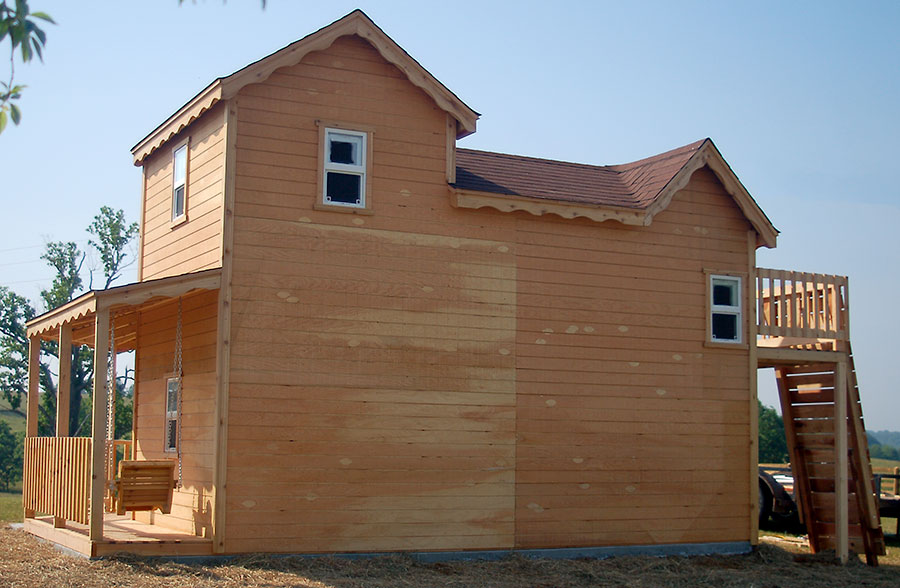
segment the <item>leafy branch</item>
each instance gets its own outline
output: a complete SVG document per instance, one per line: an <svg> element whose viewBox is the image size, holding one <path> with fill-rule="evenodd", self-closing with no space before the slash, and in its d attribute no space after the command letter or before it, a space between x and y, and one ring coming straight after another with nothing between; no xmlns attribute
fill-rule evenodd
<svg viewBox="0 0 900 588"><path fill-rule="evenodd" d="M5 129L9 120L18 125L21 120L21 111L15 101L20 99L22 91L26 86L15 83L15 55L18 48L23 63L28 63L36 56L43 63L42 50L46 43L46 34L36 23L36 19L55 24L52 18L44 12L31 12L26 0L15 0L14 6L10 6L11 0L0 0L0 44L8 37L10 41L10 71L8 81L0 81L0 134Z"/></svg>

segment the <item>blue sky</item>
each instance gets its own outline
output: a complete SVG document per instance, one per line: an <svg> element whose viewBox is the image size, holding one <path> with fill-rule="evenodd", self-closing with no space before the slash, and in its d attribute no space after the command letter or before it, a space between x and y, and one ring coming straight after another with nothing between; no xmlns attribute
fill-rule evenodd
<svg viewBox="0 0 900 588"><path fill-rule="evenodd" d="M899 429L900 397L892 372L894 334L900 332L900 316L890 300L900 289L900 189L895 178L900 140L900 2L454 2L309 2L270 0L262 11L258 0L134 2L95 1L88 5L61 0L31 0L31 9L49 12L59 24L49 27L44 65L17 66L17 81L28 85L22 101L23 124L0 135L2 226L0 233L0 282L37 302L40 289L53 275L38 258L46 240L74 240L87 247L85 228L103 204L125 209L129 219L139 220L140 172L131 163L130 148L209 82L256 60L360 7L411 55L481 115L478 132L459 143L466 147L597 164L624 163L710 136L750 192L782 232L777 250L758 252L759 266L850 275L853 343L869 429ZM778 404L771 378L761 373L760 397L769 405Z"/></svg>

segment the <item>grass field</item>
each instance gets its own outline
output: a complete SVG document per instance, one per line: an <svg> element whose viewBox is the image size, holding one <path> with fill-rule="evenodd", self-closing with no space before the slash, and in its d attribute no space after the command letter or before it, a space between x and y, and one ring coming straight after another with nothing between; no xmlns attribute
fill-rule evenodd
<svg viewBox="0 0 900 588"><path fill-rule="evenodd" d="M22 505L22 497L21 490L13 492L0 492L0 521L15 522L21 522L23 514Z"/></svg>

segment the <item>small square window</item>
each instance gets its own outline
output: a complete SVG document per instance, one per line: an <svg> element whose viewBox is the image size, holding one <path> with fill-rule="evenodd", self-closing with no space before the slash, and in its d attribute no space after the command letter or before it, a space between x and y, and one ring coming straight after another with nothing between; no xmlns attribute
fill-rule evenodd
<svg viewBox="0 0 900 588"><path fill-rule="evenodd" d="M710 276L710 338L712 342L735 343L741 343L742 331L741 278L729 276Z"/></svg>
<svg viewBox="0 0 900 588"><path fill-rule="evenodd" d="M324 148L322 204L356 208L367 208L366 181L367 169L366 154L368 134L365 132L326 128L324 132Z"/></svg>

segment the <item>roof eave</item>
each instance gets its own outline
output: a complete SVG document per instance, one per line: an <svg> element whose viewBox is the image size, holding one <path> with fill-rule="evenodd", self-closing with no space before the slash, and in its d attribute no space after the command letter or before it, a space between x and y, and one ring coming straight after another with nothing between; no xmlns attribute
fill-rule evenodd
<svg viewBox="0 0 900 588"><path fill-rule="evenodd" d="M651 222L655 215L667 208L675 194L686 186L694 172L706 165L710 168L736 203L757 234L757 247L775 248L779 232L755 200L746 189L710 139L706 139L701 146L680 170L671 179L647 208L647 225Z"/></svg>
<svg viewBox="0 0 900 588"><path fill-rule="evenodd" d="M551 200L511 194L499 194L458 188L451 186L451 205L457 208L477 209L484 208L491 208L501 212L524 211L536 216L551 214L568 219L582 217L598 222L614 220L626 225L641 226L648 224L645 210Z"/></svg>

